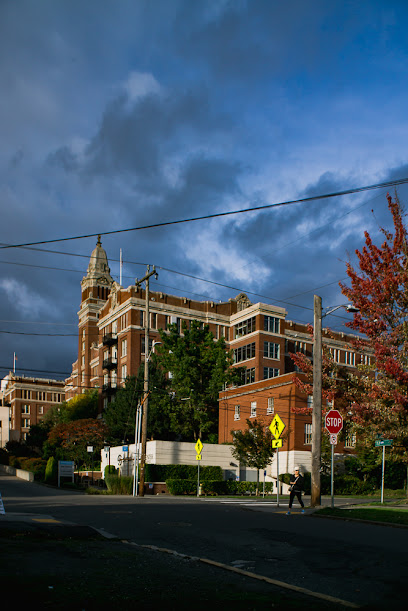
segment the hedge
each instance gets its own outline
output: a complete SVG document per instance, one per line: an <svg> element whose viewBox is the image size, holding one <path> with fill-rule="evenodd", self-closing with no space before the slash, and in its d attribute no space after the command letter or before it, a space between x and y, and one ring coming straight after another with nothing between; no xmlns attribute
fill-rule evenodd
<svg viewBox="0 0 408 611"><path fill-rule="evenodd" d="M206 480L202 481L200 476L201 494L212 496L223 495L233 495L256 494L256 482L243 482L231 480L226 481L214 480ZM167 489L171 495L192 495L197 494L197 478L188 480L184 479L172 479L166 480ZM269 482L265 484L265 491L270 494L273 490L273 483ZM262 493L263 489L263 483L259 483L259 492Z"/></svg>
<svg viewBox="0 0 408 611"><path fill-rule="evenodd" d="M124 476L120 477L116 475L107 475L105 478L106 485L109 491L113 494L131 495L133 492L133 477L129 476Z"/></svg>
<svg viewBox="0 0 408 611"><path fill-rule="evenodd" d="M172 464L166 465L146 464L145 481L150 482L163 482L169 479L185 479L187 480L197 478L197 465L186 465ZM221 467L217 466L200 466L200 481L205 481L209 480L216 481L223 481L223 471Z"/></svg>

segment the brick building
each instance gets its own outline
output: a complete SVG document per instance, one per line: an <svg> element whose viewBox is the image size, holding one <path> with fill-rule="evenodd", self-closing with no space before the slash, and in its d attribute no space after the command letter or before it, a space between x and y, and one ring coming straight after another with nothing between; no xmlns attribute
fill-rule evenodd
<svg viewBox="0 0 408 611"><path fill-rule="evenodd" d="M1 382L1 400L2 406L0 411L1 435L1 444L3 448L9 440L18 441L24 441L31 426L38 424L50 408L65 401L64 381L27 377L10 372Z"/></svg>
<svg viewBox="0 0 408 611"><path fill-rule="evenodd" d="M220 394L219 443L232 441L231 431L246 428L246 418L262 417L267 425L277 412L287 426L288 438L283 449L291 458L288 464L311 454L311 416L294 415L292 406L307 406L310 399L301 393L294 384L295 367L289 353L300 351L312 357L312 341L306 325L286 320L286 310L280 307L263 303L252 304L244 293L226 302L201 301L149 291L149 351L153 342L160 339L159 329L167 330L169 324L175 323L180 330L184 321L188 326L193 319L208 325L215 338L225 337L228 348L233 350L235 366L244 367L243 384L236 388L230 388ZM129 374L135 376L146 355L145 338L145 290L134 285L124 288L112 279L106 253L99 238L91 257L86 276L82 279L82 293L79 317L78 359L73 365L72 374L66 381L65 389L67 398L96 386L101 389L102 408L106 406ZM341 333L333 334L323 330L323 343L329 347L336 362L346 367L355 368L362 358L349 345L351 337Z"/></svg>

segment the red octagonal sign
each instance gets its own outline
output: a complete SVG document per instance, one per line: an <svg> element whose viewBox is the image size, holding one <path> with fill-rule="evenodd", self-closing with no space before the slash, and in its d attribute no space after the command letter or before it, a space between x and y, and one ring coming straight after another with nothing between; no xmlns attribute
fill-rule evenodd
<svg viewBox="0 0 408 611"><path fill-rule="evenodd" d="M329 433L336 435L342 430L343 426L343 418L340 413L336 410L331 410L326 414L325 421L325 426Z"/></svg>

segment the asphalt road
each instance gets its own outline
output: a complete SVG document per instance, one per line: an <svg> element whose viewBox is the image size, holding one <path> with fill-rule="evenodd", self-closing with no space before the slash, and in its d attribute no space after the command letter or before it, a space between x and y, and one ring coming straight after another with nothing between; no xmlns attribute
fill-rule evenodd
<svg viewBox="0 0 408 611"><path fill-rule="evenodd" d="M169 549L186 555L208 559L310 590L362 605L402 607L405 597L405 580L408 575L408 529L319 518L312 515L301 515L295 510L290 517L285 515L287 508L283 503L278 509L274 500L267 504L253 499L241 502L225 502L211 499L181 498L163 496L138 498L117 496L94 496L55 490L36 484L30 484L12 477L0 476L0 488L6 513L41 514L82 525L88 525L137 544Z"/></svg>

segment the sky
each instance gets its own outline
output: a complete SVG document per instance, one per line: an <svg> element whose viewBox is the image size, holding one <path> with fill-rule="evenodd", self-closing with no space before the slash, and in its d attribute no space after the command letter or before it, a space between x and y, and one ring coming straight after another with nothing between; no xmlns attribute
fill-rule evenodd
<svg viewBox="0 0 408 611"><path fill-rule="evenodd" d="M13 368L13 354L17 354L16 373L60 379L68 376L77 357L77 333L80 287L97 237L73 238L118 231L101 237L114 279L119 281L119 262L122 249L124 287L145 275L147 264L156 266L159 279L151 281L151 289L195 299L225 301L244 291L253 303L262 302L284 307L292 321L313 322L313 294L321 295L324 309L347 303L337 284L346 280L346 261L356 264L355 251L364 245L364 231L368 231L376 244L382 241L381 227L392 228L385 188L208 219L131 231L122 230L252 208L343 191L408 177L408 44L407 40L408 4L403 0L285 0L42 0L0 0L0 377ZM350 316L343 309L324 319L324 325L340 331ZM408 186L398 186L400 202L408 204ZM44 242L28 248L6 246Z"/></svg>

